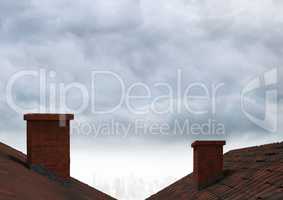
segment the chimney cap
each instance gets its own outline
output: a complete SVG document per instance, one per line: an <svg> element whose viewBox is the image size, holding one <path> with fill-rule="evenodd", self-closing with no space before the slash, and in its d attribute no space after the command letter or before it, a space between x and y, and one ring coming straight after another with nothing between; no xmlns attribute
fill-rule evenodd
<svg viewBox="0 0 283 200"><path fill-rule="evenodd" d="M191 148L192 146L193 148L199 146L207 146L211 145L216 146L222 146L226 144L226 141L222 140L214 141L210 141L206 140L208 141L200 140L198 140L194 142L191 144Z"/></svg>
<svg viewBox="0 0 283 200"><path fill-rule="evenodd" d="M72 120L74 119L74 115L72 114L57 114L41 113L29 113L24 115L24 120L29 120L33 121L36 120L57 121L62 120L66 121L68 120Z"/></svg>

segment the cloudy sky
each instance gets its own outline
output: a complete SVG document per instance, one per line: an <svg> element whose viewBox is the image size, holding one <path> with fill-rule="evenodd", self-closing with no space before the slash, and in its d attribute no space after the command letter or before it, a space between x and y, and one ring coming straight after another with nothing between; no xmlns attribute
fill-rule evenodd
<svg viewBox="0 0 283 200"><path fill-rule="evenodd" d="M0 140L26 153L25 125L22 114L28 112L75 112L75 119L72 123L71 150L71 164L72 176L108 193L117 198L136 200L144 198L192 171L192 155L190 144L197 139L223 139L227 141L225 151L235 148L282 141L282 98L283 10L283 3L279 0L256 0L249 2L242 0L161 0L82 0L78 1L62 0L1 0L0 5L0 92ZM46 91L39 84L45 76ZM176 129L176 123L181 126L188 125L185 130Z"/></svg>

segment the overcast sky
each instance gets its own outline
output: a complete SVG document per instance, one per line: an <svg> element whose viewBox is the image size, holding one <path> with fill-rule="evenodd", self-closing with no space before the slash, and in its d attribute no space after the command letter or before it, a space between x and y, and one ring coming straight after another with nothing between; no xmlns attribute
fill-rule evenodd
<svg viewBox="0 0 283 200"><path fill-rule="evenodd" d="M12 98L16 105L29 111L34 108L46 108L46 112L61 112L60 98L65 97L68 105L75 112L75 120L72 125L71 166L73 176L114 196L124 199L141 199L155 192L192 171L192 155L190 144L197 139L223 139L227 141L225 151L235 148L273 142L282 141L282 96L283 12L283 3L279 0L256 0L249 2L242 0L175 0L82 0L78 1L60 0L20 0L0 0L0 92L0 140L24 152L26 147L25 140L25 125L22 112L17 112L7 101L7 85L15 74L21 72L45 70L47 77L47 90L43 95L47 100L45 105L40 102L39 83L38 77L25 76L18 79L13 85ZM195 111L208 111L201 114L189 112L185 106L186 87L200 83L208 89L209 99L204 101L190 101L190 108ZM241 107L241 93L253 79L265 80L262 76L271 71L276 75L271 79L276 83L271 87L260 86L249 94L248 107ZM187 121L209 127L221 125L224 131L219 134L211 134L215 129L195 134L190 130L186 130L186 135L174 130L175 121L183 123ZM119 108L108 114L93 113L93 108L100 111L114 108L121 99L122 89L121 80L127 92L133 84L147 86L151 94L143 87L136 87L131 95L147 97L142 99L131 99L129 108L125 97ZM88 103L80 113L75 109L80 107L84 96L79 88L71 88L66 95L60 94L58 87L62 82L66 86L74 83L83 86L88 95ZM119 129L119 135L112 129L106 129L103 133L99 132L101 124L108 126L112 121L125 126L131 126L130 130ZM157 128L147 129L145 133L134 130L138 119L148 128L157 123ZM202 87L194 87L190 94L194 96L208 96ZM174 109L162 114L157 114L148 109L154 102L157 109L164 111L172 105ZM246 113L263 122L267 114L270 117L262 127L250 119ZM51 95L50 88L55 85L55 102L49 100ZM165 134L160 133L159 125L170 125ZM211 95L216 85L220 86L214 102ZM276 96L267 97L266 90L278 91ZM166 83L172 88L172 94L164 87L155 84ZM93 79L92 72L109 72ZM131 112L130 108L147 111L143 113ZM270 106L277 109L266 113ZM276 119L277 127L273 126Z"/></svg>

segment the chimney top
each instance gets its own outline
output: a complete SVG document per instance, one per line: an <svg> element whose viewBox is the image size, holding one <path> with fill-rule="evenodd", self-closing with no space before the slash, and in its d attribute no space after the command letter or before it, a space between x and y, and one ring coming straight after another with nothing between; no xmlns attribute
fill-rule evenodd
<svg viewBox="0 0 283 200"><path fill-rule="evenodd" d="M29 113L24 115L24 120L28 120L32 121L37 120L49 121L50 119L50 121L67 120L72 120L74 119L74 115L72 114L55 114L39 113Z"/></svg>
<svg viewBox="0 0 283 200"><path fill-rule="evenodd" d="M194 147L194 153L193 157L194 161L193 172L194 182L198 189L202 189L214 183L219 180L223 177L223 145L227 144L226 143L225 141L196 141L191 145L193 149Z"/></svg>
<svg viewBox="0 0 283 200"><path fill-rule="evenodd" d="M217 141L204 141L204 140L202 141L198 140L196 141L191 144L191 148L192 146L193 148L199 146L214 145L214 146L217 145L222 145L222 146L226 144L226 142L221 140Z"/></svg>

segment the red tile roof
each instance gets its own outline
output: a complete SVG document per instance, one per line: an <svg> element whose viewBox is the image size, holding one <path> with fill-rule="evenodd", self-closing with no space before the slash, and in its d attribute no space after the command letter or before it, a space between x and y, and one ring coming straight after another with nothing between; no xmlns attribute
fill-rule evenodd
<svg viewBox="0 0 283 200"><path fill-rule="evenodd" d="M224 155L224 178L213 185L202 190L197 190L193 182L192 173L176 182L154 195L148 198L150 200L174 200L178 199L193 200L218 200L222 199L229 200L250 200L254 199L261 200L283 200L283 143L272 144L235 150L229 152Z"/></svg>
<svg viewBox="0 0 283 200"><path fill-rule="evenodd" d="M110 200L115 199L87 185L82 183L75 179L71 178L68 184L64 184L41 175L28 168L26 162L26 156L20 152L15 150L10 147L0 143L0 200L59 200Z"/></svg>

